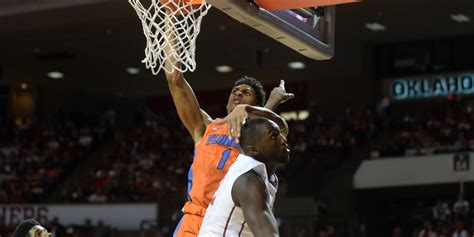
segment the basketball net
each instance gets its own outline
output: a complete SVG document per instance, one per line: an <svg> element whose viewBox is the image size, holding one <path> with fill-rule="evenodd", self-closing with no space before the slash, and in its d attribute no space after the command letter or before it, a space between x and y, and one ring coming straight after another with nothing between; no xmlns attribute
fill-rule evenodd
<svg viewBox="0 0 474 237"><path fill-rule="evenodd" d="M169 74L177 70L183 73L187 71L194 71L196 67L195 57L196 39L200 31L201 20L212 6L203 0L194 0L197 4L190 0L151 0L151 3L148 7L143 6L140 0L129 0L129 2L135 10L142 23L143 31L146 38L145 58L141 61L146 65L146 69L150 69L155 76L163 69ZM172 67L164 67L167 60ZM141 0L145 2L150 0Z"/></svg>

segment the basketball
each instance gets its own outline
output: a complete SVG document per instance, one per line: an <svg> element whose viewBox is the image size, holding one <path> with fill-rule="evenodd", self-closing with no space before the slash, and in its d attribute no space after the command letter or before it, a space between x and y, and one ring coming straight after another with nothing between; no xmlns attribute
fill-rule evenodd
<svg viewBox="0 0 474 237"><path fill-rule="evenodd" d="M198 8L199 8L201 1L191 0L160 0L161 5L163 6L167 14L186 15L190 13L194 10Z"/></svg>

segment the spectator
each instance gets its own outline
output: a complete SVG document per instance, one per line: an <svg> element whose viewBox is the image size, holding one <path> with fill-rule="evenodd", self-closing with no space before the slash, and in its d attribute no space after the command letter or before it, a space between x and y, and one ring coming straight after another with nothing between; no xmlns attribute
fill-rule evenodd
<svg viewBox="0 0 474 237"><path fill-rule="evenodd" d="M436 231L433 230L432 225L429 221L425 221L423 225L423 229L419 232L418 237L436 237L438 236Z"/></svg>
<svg viewBox="0 0 474 237"><path fill-rule="evenodd" d="M435 220L438 225L448 222L451 214L447 203L440 200L438 200L436 205L434 206L432 210L433 212L433 220Z"/></svg>
<svg viewBox="0 0 474 237"><path fill-rule="evenodd" d="M449 229L447 225L442 225L440 228L438 237L450 237L450 233Z"/></svg>
<svg viewBox="0 0 474 237"><path fill-rule="evenodd" d="M464 229L464 225L463 221L459 220L458 219L455 223L455 229L452 235L452 237L469 237L468 232Z"/></svg>
<svg viewBox="0 0 474 237"><path fill-rule="evenodd" d="M464 201L463 196L461 193L458 197L458 200L454 203L453 207L453 211L455 219L458 219L465 220L468 218L469 210L469 204L465 199Z"/></svg>

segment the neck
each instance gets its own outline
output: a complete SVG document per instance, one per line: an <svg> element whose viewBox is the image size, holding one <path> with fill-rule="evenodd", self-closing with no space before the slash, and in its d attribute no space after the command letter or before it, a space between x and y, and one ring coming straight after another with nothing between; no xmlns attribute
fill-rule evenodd
<svg viewBox="0 0 474 237"><path fill-rule="evenodd" d="M276 171L280 165L276 164L274 164L268 163L270 164L265 164L267 172L268 177L270 177L274 174L275 174Z"/></svg>
<svg viewBox="0 0 474 237"><path fill-rule="evenodd" d="M268 177L271 177L275 172L278 167L282 165L276 164L274 164L270 162L266 162L265 160L258 156L254 155L251 154L244 151L242 153L247 156L251 157L256 160L265 164L266 169Z"/></svg>

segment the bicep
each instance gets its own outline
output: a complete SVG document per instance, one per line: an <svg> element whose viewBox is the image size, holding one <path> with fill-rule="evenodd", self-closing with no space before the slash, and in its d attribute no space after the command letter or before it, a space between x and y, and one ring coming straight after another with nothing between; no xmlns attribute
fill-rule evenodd
<svg viewBox="0 0 474 237"><path fill-rule="evenodd" d="M278 236L278 230L275 219L271 210L266 201L267 195L265 185L258 175L246 174L237 179L232 191L234 202L241 207L245 220L255 237L266 236L264 237L273 236Z"/></svg>

